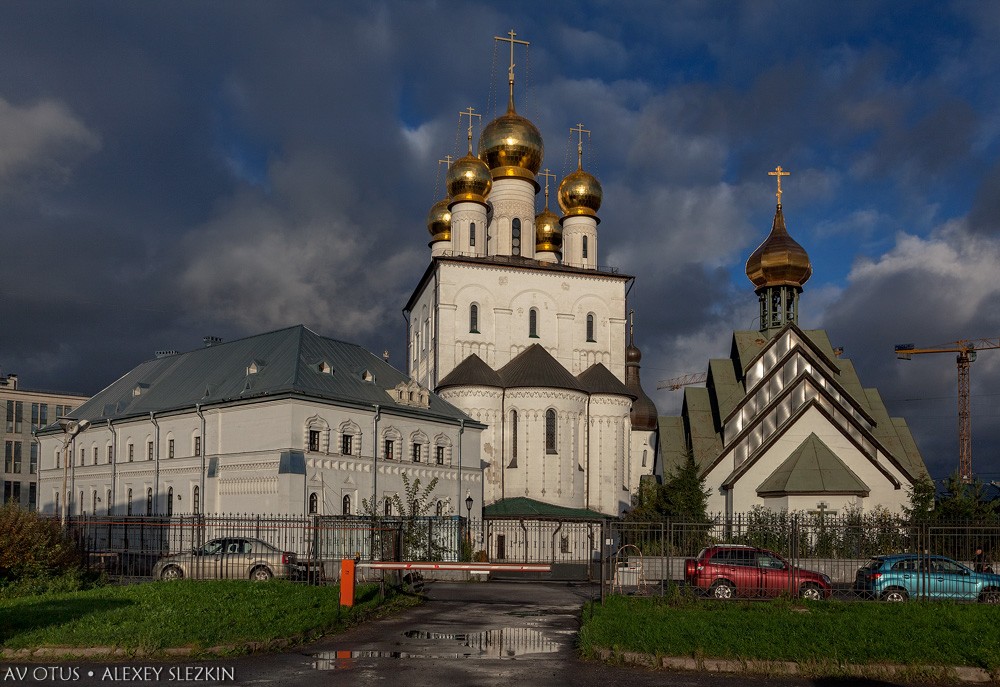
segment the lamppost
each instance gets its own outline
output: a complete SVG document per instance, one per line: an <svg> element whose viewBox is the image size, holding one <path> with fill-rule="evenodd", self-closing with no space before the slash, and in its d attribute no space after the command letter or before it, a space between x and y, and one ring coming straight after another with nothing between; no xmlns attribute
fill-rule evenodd
<svg viewBox="0 0 1000 687"><path fill-rule="evenodd" d="M467 508L467 537L470 547L472 542L471 531L471 509L473 505L474 501L470 493L467 492L467 496L465 500L465 504Z"/></svg>
<svg viewBox="0 0 1000 687"><path fill-rule="evenodd" d="M64 471L62 489L62 504L61 523L63 528L66 528L68 512L67 488L69 469L69 464L72 458L69 452L69 446L75 437L89 426L90 422L87 420L78 420L66 417L57 418L57 422L64 434L64 445L63 449L64 465L63 464Z"/></svg>

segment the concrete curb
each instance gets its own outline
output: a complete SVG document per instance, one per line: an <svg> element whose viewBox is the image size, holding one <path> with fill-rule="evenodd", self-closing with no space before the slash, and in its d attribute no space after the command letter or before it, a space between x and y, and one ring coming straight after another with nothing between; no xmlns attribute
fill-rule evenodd
<svg viewBox="0 0 1000 687"><path fill-rule="evenodd" d="M598 649L595 654L600 660L613 663L618 662L650 668L680 671L756 674L775 676L805 676L814 677L823 676L879 678L913 678L917 676L927 676L969 683L989 683L994 680L989 672L980 668L961 666L927 666L880 664L865 665L851 664L830 664L830 670L822 663L803 663L788 661L761 661L682 657L659 657L649 654Z"/></svg>

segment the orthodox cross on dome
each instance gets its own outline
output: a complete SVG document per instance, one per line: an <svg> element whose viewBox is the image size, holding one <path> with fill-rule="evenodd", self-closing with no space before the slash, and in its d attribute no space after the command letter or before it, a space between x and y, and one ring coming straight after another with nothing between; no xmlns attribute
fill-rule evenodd
<svg viewBox="0 0 1000 687"><path fill-rule="evenodd" d="M467 116L469 119L467 136L468 138L468 151L471 155L473 151L472 143L473 133L473 118L477 117L481 119L481 115L474 112L474 108L470 106L464 111L460 111L459 114L460 119Z"/></svg>
<svg viewBox="0 0 1000 687"><path fill-rule="evenodd" d="M774 171L769 171L767 175L776 176L777 178L777 189L776 196L778 205L781 205L781 198L782 194L781 183L781 176L790 176L790 172L785 171L779 164Z"/></svg>
<svg viewBox="0 0 1000 687"><path fill-rule="evenodd" d="M582 169L582 153L583 149L582 145L583 135L585 132L588 136L588 142L591 132L592 131L584 129L582 123L578 123L577 126L570 129L570 133L578 133L578 168Z"/></svg>
<svg viewBox="0 0 1000 687"><path fill-rule="evenodd" d="M629 309L629 341L631 345L633 341L634 327L634 309Z"/></svg>
<svg viewBox="0 0 1000 687"><path fill-rule="evenodd" d="M512 28L508 33L509 38L495 36L495 41L501 41L510 43L510 58L508 76L509 80L510 98L509 104L512 110L513 106L514 70L515 63L514 60L514 44L520 44L527 47L531 43L521 40L516 40L515 37L517 35Z"/></svg>
<svg viewBox="0 0 1000 687"><path fill-rule="evenodd" d="M548 209L549 187L549 178L556 178L556 175L548 168L537 175L545 178L545 209Z"/></svg>
<svg viewBox="0 0 1000 687"><path fill-rule="evenodd" d="M443 159L438 160L439 165L444 163L448 169L453 161L453 157L449 154Z"/></svg>

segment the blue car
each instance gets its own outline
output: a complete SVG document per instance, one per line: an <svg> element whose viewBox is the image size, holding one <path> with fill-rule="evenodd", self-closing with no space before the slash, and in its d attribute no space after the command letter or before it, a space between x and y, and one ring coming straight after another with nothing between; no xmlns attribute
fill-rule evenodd
<svg viewBox="0 0 1000 687"><path fill-rule="evenodd" d="M854 590L864 596L891 602L902 602L912 598L943 600L979 601L985 603L1000 603L1000 575L992 573L979 573L951 559L941 556L921 554L894 554L875 557L857 571Z"/></svg>

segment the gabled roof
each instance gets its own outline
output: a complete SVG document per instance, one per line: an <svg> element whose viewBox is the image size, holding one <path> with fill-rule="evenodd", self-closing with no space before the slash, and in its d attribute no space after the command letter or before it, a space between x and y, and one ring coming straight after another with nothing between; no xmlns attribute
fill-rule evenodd
<svg viewBox="0 0 1000 687"><path fill-rule="evenodd" d="M604 394L625 396L634 400L638 397L630 390L601 363L596 363L577 376L578 383L590 394Z"/></svg>
<svg viewBox="0 0 1000 687"><path fill-rule="evenodd" d="M500 500L484 507L483 514L485 518L517 518L540 519L604 520L611 516L585 508L572 508L553 505L525 497L515 497Z"/></svg>
<svg viewBox="0 0 1000 687"><path fill-rule="evenodd" d="M437 389L459 386L472 386L503 387L503 382L497 372L475 354L472 354L460 363L438 383Z"/></svg>
<svg viewBox="0 0 1000 687"><path fill-rule="evenodd" d="M789 456L756 490L759 496L776 496L796 494L853 494L868 497L870 488L813 432Z"/></svg>
<svg viewBox="0 0 1000 687"><path fill-rule="evenodd" d="M722 439L720 433L716 430L709 389L701 387L685 387L685 392L682 415L686 418L686 429L689 435L691 448L695 462L698 466L699 473L703 473L722 452Z"/></svg>
<svg viewBox="0 0 1000 687"><path fill-rule="evenodd" d="M423 408L397 403L389 393L397 384L409 382L407 376L361 346L321 336L301 325L143 362L75 410L72 417L94 421L113 420L192 408L197 404L204 406L254 401L290 395L327 400L358 406L373 406L408 414L474 422L459 410L434 394L430 394L429 407ZM248 368L257 361L257 372L249 375Z"/></svg>
<svg viewBox="0 0 1000 687"><path fill-rule="evenodd" d="M536 387L560 388L580 391L586 391L573 375L568 371L540 344L533 344L497 371L505 388Z"/></svg>

